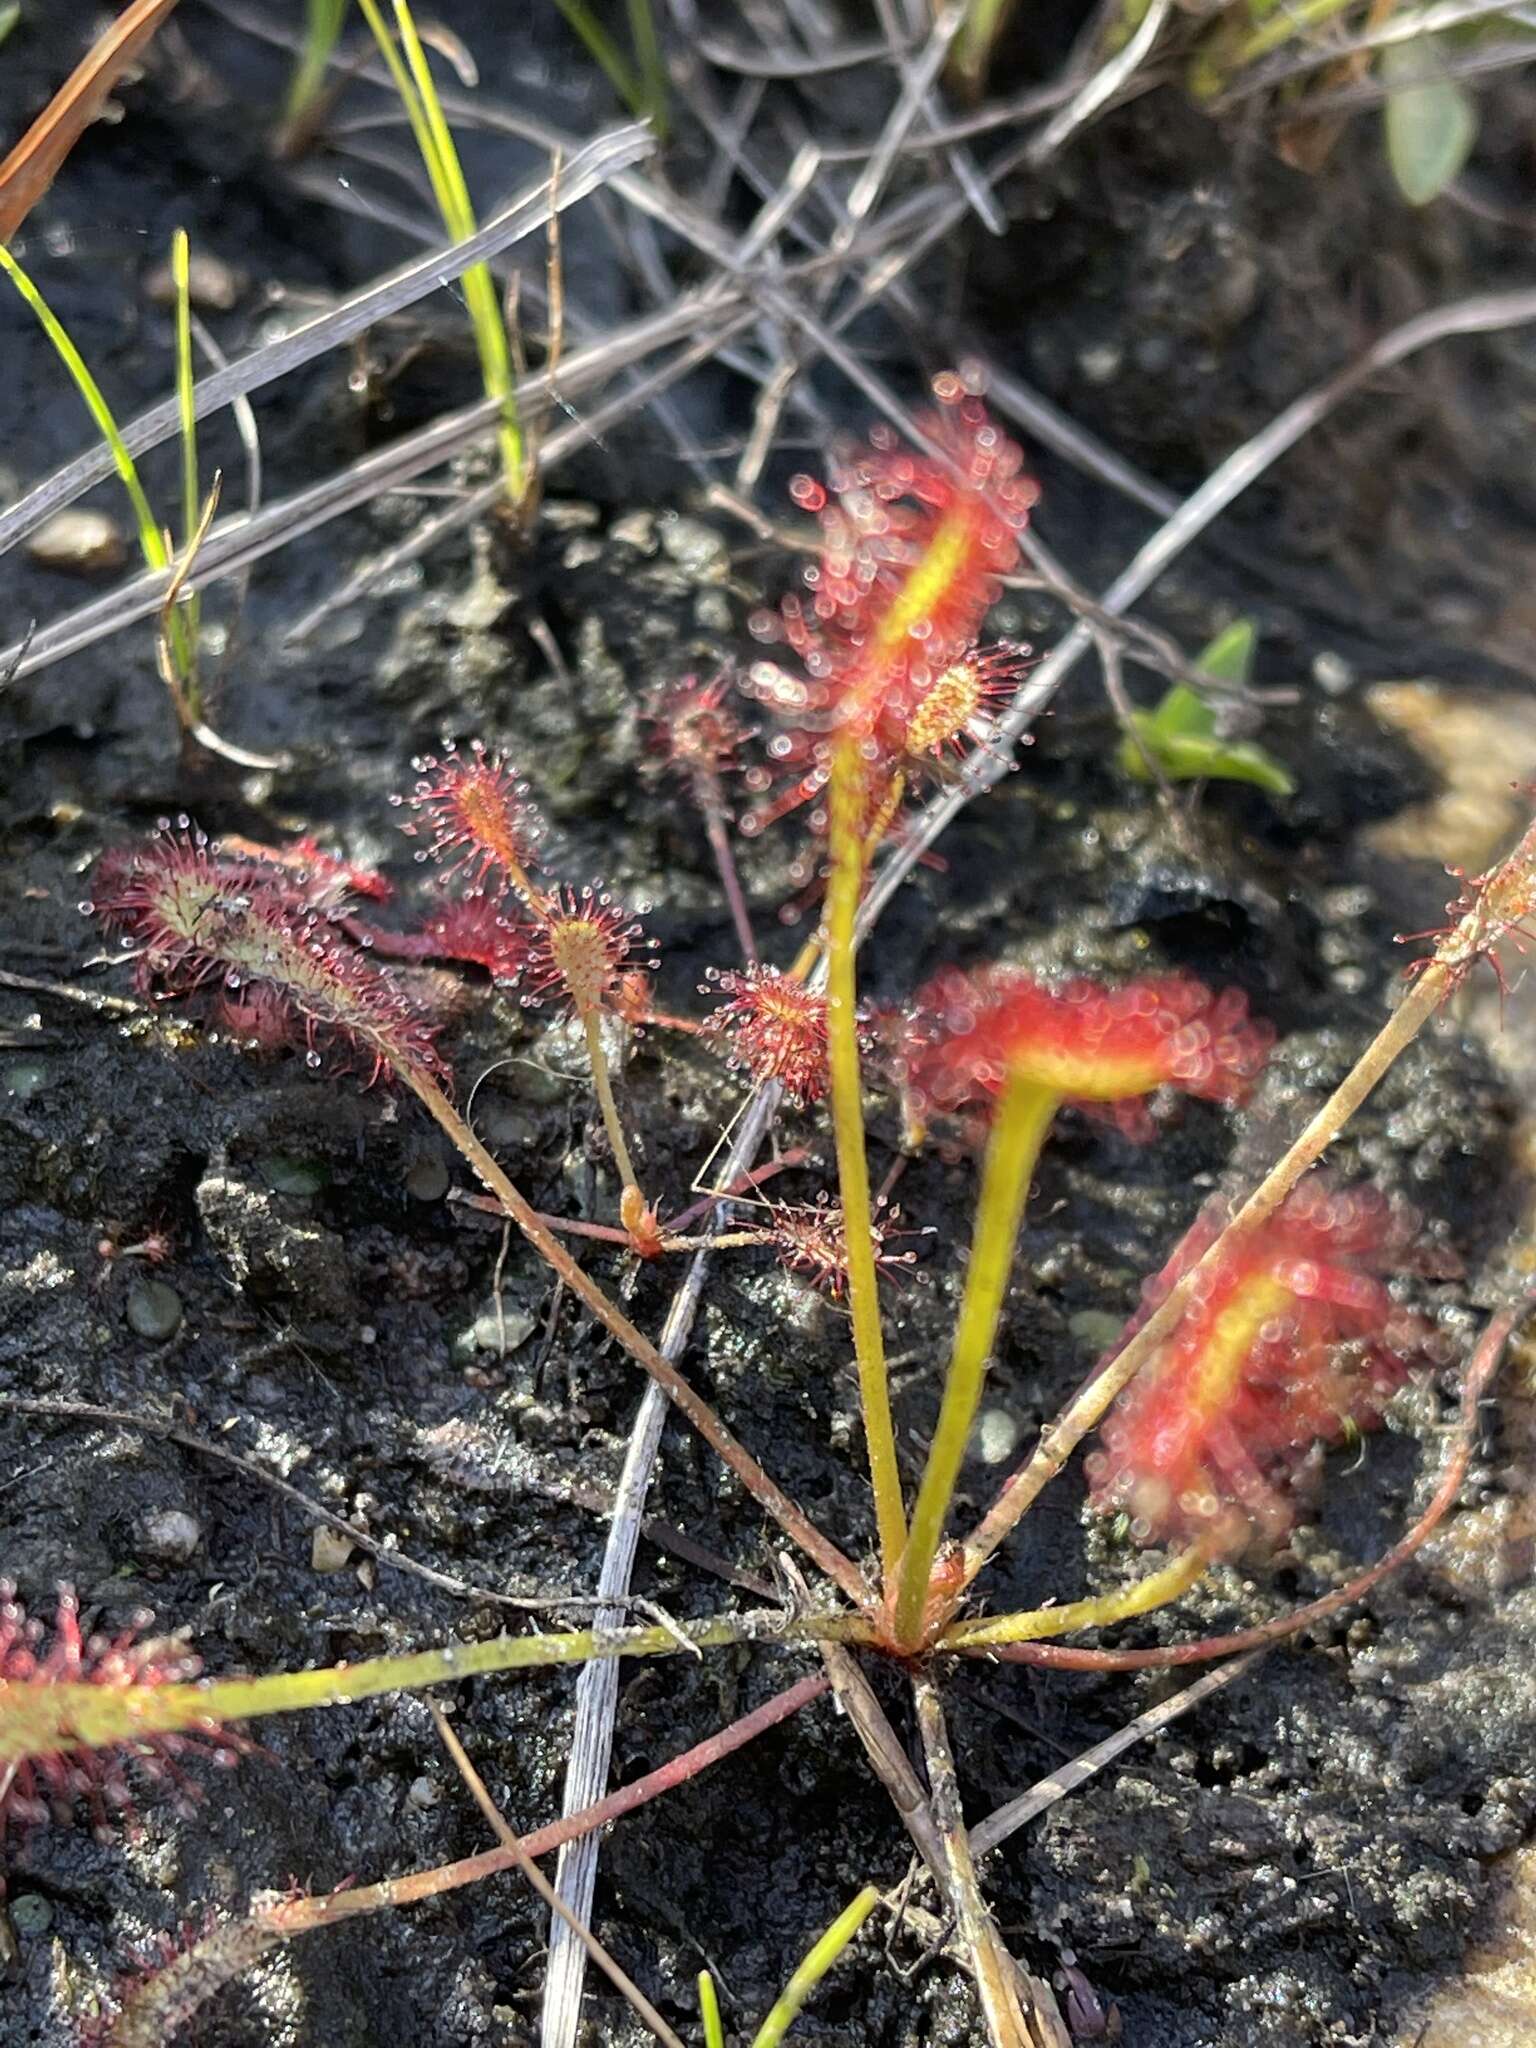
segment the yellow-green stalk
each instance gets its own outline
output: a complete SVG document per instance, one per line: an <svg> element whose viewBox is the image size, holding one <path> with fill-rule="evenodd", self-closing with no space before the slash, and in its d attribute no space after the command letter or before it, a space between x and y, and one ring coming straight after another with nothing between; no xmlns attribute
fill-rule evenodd
<svg viewBox="0 0 1536 2048"><path fill-rule="evenodd" d="M1056 1606L963 1623L949 1629L939 1638L939 1648L973 1650L993 1645L1036 1640L1096 1628L1151 1612L1181 1597L1206 1573L1212 1561L1209 1552L1197 1545L1175 1557L1167 1566L1126 1588Z"/></svg>
<svg viewBox="0 0 1536 2048"><path fill-rule="evenodd" d="M847 1249L848 1295L883 1572L887 1582L896 1569L907 1542L880 1311L863 1113L856 1010L855 923L865 870L865 775L857 740L844 737L834 749L829 788L829 844L831 868L825 908L829 1092Z"/></svg>
<svg viewBox="0 0 1536 2048"><path fill-rule="evenodd" d="M847 1948L881 1900L877 1887L866 1886L817 1940L793 1974L753 2039L752 2048L778 2048L804 2005Z"/></svg>
<svg viewBox="0 0 1536 2048"><path fill-rule="evenodd" d="M757 1638L791 1641L868 1639L869 1629L861 1618L841 1613L792 1619L771 1613L757 1618L724 1616L702 1623L501 1637L312 1670L224 1680L120 1686L66 1681L13 1682L0 1689L0 1775L21 1762L78 1748L101 1749L139 1742L159 1734L348 1703L386 1693L420 1689L474 1675L579 1664L606 1657L664 1656Z"/></svg>
<svg viewBox="0 0 1536 2048"><path fill-rule="evenodd" d="M700 2012L705 2038L705 2048L726 2048L725 2035L717 1996L710 1971L704 1970L697 1978Z"/></svg>
<svg viewBox="0 0 1536 2048"><path fill-rule="evenodd" d="M933 1569L985 1381L1034 1167L1061 1100L1057 1093L1024 1074L1016 1074L1006 1083L989 1136L966 1282L938 1419L913 1515L911 1533L899 1570L893 1620L897 1644L917 1648L925 1627Z"/></svg>

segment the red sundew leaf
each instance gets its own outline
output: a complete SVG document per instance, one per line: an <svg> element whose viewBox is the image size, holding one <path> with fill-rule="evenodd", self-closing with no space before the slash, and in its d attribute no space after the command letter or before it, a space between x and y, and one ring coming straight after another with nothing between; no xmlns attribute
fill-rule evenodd
<svg viewBox="0 0 1536 2048"><path fill-rule="evenodd" d="M448 872L465 874L476 886L495 881L521 890L527 871L536 864L545 828L526 786L502 753L490 753L479 739L471 742L467 757L449 742L440 756L421 756L413 763L419 778L410 794L391 797L391 802L421 814L402 828L408 836L427 836L428 843L416 853L419 861L445 862Z"/></svg>
<svg viewBox="0 0 1536 2048"><path fill-rule="evenodd" d="M914 997L895 1061L903 1090L923 1121L996 1096L1012 1075L1022 1072L1075 1105L1106 1112L1131 1136L1151 1135L1143 1099L1161 1085L1225 1104L1244 1101L1262 1069L1274 1034L1268 1025L1249 1017L1245 995L1231 988L1216 996L1199 982L1180 975L1148 976L1113 990L1080 978L1053 987L1010 967L994 966L968 973L944 970Z"/></svg>
<svg viewBox="0 0 1536 2048"><path fill-rule="evenodd" d="M842 1301L848 1288L848 1250L845 1218L842 1207L823 1194L813 1205L769 1204L770 1232L781 1263L835 1301ZM895 1239L930 1234L899 1229L901 1210L893 1208L878 1215L872 1225L872 1238L877 1274L899 1281L918 1260L915 1250L893 1251L887 1248Z"/></svg>
<svg viewBox="0 0 1536 2048"><path fill-rule="evenodd" d="M722 1047L727 1065L747 1073L757 1085L776 1079L790 1098L805 1107L823 1098L828 1088L827 997L770 966L756 965L744 970L709 970L702 994L718 992L728 998L705 1021L703 1033Z"/></svg>
<svg viewBox="0 0 1536 2048"><path fill-rule="evenodd" d="M114 1636L82 1634L74 1590L61 1586L51 1640L40 1622L29 1619L12 1582L0 1579L0 1758L10 1759L0 1771L0 1840L7 1828L68 1819L81 1802L92 1812L98 1834L110 1835L109 1815L135 1826L130 1770L146 1783L169 1783L184 1798L197 1790L179 1766L183 1758L202 1758L227 1767L255 1747L242 1735L211 1722L199 1731L158 1733L97 1749L50 1740L57 1721L47 1694L56 1686L97 1686L119 1690L189 1683L201 1675L202 1663L180 1635L146 1639L147 1614ZM39 1707L46 1712L50 1741L40 1749L28 1736L29 1721Z"/></svg>
<svg viewBox="0 0 1536 2048"><path fill-rule="evenodd" d="M619 995L626 1014L635 1012L633 974L656 966L655 961L635 957L654 948L656 941L645 936L640 921L605 892L590 884L578 890L558 887L542 901L539 921L532 929L523 980L522 1001L534 1006L555 990L564 995L578 1013L598 1009Z"/></svg>
<svg viewBox="0 0 1536 2048"><path fill-rule="evenodd" d="M399 1066L439 1075L444 1069L433 1044L433 1026L422 1006L388 972L340 935L334 922L297 894L281 871L253 863L234 868L214 852L201 832L167 830L141 849L104 856L95 877L96 899L89 905L135 958L139 984L155 995L184 997L217 983L222 1023L237 1036L246 1031L273 1050L286 1019L290 1043L304 1047L308 1064L319 1067L328 1052L367 1057L370 1082Z"/></svg>
<svg viewBox="0 0 1536 2048"><path fill-rule="evenodd" d="M648 744L651 755L688 777L703 776L715 782L738 767L737 751L750 734L730 709L731 680L724 672L707 682L691 675L662 686L651 694L644 716L651 729Z"/></svg>
<svg viewBox="0 0 1536 2048"><path fill-rule="evenodd" d="M989 704L1003 694L1026 656L1012 647L979 654L976 637L1018 555L1018 540L1038 492L1022 471L1023 457L957 375L947 372L933 384L940 410L923 418L923 428L949 458L947 463L902 448L889 428L876 428L865 446L838 451L831 466L831 494L814 479L799 477L790 488L802 507L817 514L822 540L817 561L805 571L806 596L790 595L777 614L759 613L750 624L759 638L785 642L798 661L794 670L769 660L754 664L745 687L782 722L769 751L793 791L748 815L743 829L755 830L816 793L835 737L857 738L877 791L894 776L907 777L986 737Z"/></svg>
<svg viewBox="0 0 1536 2048"><path fill-rule="evenodd" d="M1254 1538L1271 1545L1285 1534L1294 1516L1292 1493L1299 1467L1312 1447L1379 1424L1385 1402L1430 1338L1423 1323L1395 1307L1379 1275L1401 1265L1419 1229L1417 1215L1369 1186L1337 1188L1317 1174L1303 1181L1269 1223L1239 1237L1200 1280L1173 1338L1112 1406L1086 1467L1096 1510L1129 1515L1132 1535L1141 1542L1209 1541L1217 1550L1239 1551ZM1122 1338L1122 1345L1220 1233L1223 1205L1213 1202L1145 1293L1143 1307Z"/></svg>

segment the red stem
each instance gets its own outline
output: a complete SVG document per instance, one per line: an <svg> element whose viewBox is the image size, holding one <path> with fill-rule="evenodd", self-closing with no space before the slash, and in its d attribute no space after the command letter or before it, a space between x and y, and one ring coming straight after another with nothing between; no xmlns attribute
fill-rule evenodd
<svg viewBox="0 0 1536 2048"><path fill-rule="evenodd" d="M828 1691L830 1678L818 1671L665 1764L580 1811L520 1837L522 1854L537 1858L625 1816L733 1754ZM470 1884L516 1867L516 1857L510 1849L498 1847L455 1862L350 1891L299 1899L279 1912L280 1934L290 1935L386 1904L407 1904Z"/></svg>
<svg viewBox="0 0 1536 2048"><path fill-rule="evenodd" d="M744 962L749 965L757 965L758 957L749 912L741 886L727 827L727 814L716 778L701 772L694 775L694 787Z"/></svg>
<svg viewBox="0 0 1536 2048"><path fill-rule="evenodd" d="M782 1171L799 1167L810 1157L809 1147L794 1147L778 1158L739 1176L727 1189L706 1195L677 1216L664 1221L663 1232L667 1250L697 1250L712 1239L697 1244L680 1242L686 1229L719 1202L745 1194ZM582 1219L569 1219L542 1212L533 1212L547 1229L627 1247L633 1244L631 1233L616 1225L607 1225ZM457 1193L454 1199L463 1205L503 1219L505 1213L501 1203L491 1196Z"/></svg>

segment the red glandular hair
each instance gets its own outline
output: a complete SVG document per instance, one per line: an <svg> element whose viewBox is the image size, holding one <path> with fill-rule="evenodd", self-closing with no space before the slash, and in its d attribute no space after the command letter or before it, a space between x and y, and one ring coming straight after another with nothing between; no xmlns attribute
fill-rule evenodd
<svg viewBox="0 0 1536 2048"><path fill-rule="evenodd" d="M651 756L687 776L715 783L738 766L738 750L749 734L730 708L730 678L724 671L707 682L691 675L658 688L651 696L644 716L651 729L647 747Z"/></svg>
<svg viewBox="0 0 1536 2048"><path fill-rule="evenodd" d="M402 1065L433 1073L442 1071L424 1009L392 976L341 935L333 917L317 909L281 868L262 861L232 862L223 858L194 830L166 830L142 847L106 856L98 867L92 909L135 955L138 984L152 994L179 997L216 987L218 1019L227 1030L274 1050L287 1029L288 1042L305 1048L311 1065L319 1065L325 1054L368 1060L370 1082L386 1068Z"/></svg>
<svg viewBox="0 0 1536 2048"><path fill-rule="evenodd" d="M1261 1071L1273 1036L1269 1026L1249 1018L1245 995L1231 988L1215 996L1200 982L1180 975L1148 976L1113 991L1084 978L1049 986L1011 967L995 966L971 972L944 970L912 1002L897 1053L898 1078L920 1123L999 1095L1011 1076L1022 1073L1071 1103L1110 1116L1131 1137L1152 1134L1144 1097L1163 1084L1218 1102L1241 1103Z"/></svg>
<svg viewBox="0 0 1536 2048"><path fill-rule="evenodd" d="M728 999L705 1020L704 1033L722 1047L727 1064L746 1073L759 1085L776 1079L788 1097L805 1106L822 1099L828 1088L827 997L772 967L756 965L741 971L708 970L709 980L700 991L709 994L717 990Z"/></svg>
<svg viewBox="0 0 1536 2048"><path fill-rule="evenodd" d="M638 1007L634 974L655 966L655 961L644 957L655 947L636 918L603 890L586 885L580 891L559 886L542 899L538 920L531 930L523 981L523 1001L536 1005L552 992L562 994L579 1015L607 1006L632 1016Z"/></svg>
<svg viewBox="0 0 1536 2048"><path fill-rule="evenodd" d="M759 638L784 641L797 659L793 670L767 660L754 665L746 684L751 694L775 713L783 728L769 745L776 769L747 778L763 790L778 777L784 785L742 822L751 831L816 795L825 782L832 744L840 735L855 738L868 764L875 808L885 784L936 762L984 733L987 705L1007 689L1023 658L1021 649L979 654L976 637L1016 553L1038 489L1022 472L1022 451L991 422L980 400L954 372L934 382L938 411L922 416L923 431L943 450L948 462L902 448L889 428L875 428L867 445L838 452L830 467L830 490L810 477L796 478L790 490L802 508L817 515L822 535L818 558L805 572L806 596L790 595L777 614L761 613L751 623Z"/></svg>
<svg viewBox="0 0 1536 2048"><path fill-rule="evenodd" d="M526 785L503 754L490 752L477 738L466 755L448 743L440 756L421 756L412 763L419 777L411 793L390 800L419 814L402 828L407 835L426 839L416 859L443 863L447 873L464 875L473 885L497 883L521 888L520 880L536 862L544 828Z"/></svg>
<svg viewBox="0 0 1536 2048"><path fill-rule="evenodd" d="M1273 1545L1294 1520L1293 1483L1311 1447L1372 1427L1428 1335L1419 1319L1395 1307L1379 1275L1401 1263L1419 1228L1415 1214L1369 1186L1337 1188L1317 1174L1303 1181L1269 1223L1238 1237L1198 1281L1174 1336L1112 1406L1086 1467L1095 1509L1128 1514L1137 1541L1183 1544L1200 1539L1229 1554L1256 1540ZM1117 1352L1220 1232L1223 1208L1212 1203L1162 1272L1145 1289L1143 1305Z"/></svg>
<svg viewBox="0 0 1536 2048"><path fill-rule="evenodd" d="M99 1750L66 1746L18 1762L0 1774L0 1838L8 1825L25 1826L69 1817L80 1802L90 1807L98 1833L107 1833L111 1815L134 1821L129 1769L146 1782L169 1782L184 1796L196 1790L180 1768L180 1759L198 1757L223 1765L233 1764L253 1746L240 1734L211 1723L200 1731L159 1733ZM82 1636L74 1590L60 1588L51 1642L41 1622L29 1619L10 1580L0 1580L0 1716L15 1715L24 1727L30 1690L63 1684L125 1689L189 1683L201 1674L201 1661L180 1636L140 1639L149 1616L115 1635Z"/></svg>

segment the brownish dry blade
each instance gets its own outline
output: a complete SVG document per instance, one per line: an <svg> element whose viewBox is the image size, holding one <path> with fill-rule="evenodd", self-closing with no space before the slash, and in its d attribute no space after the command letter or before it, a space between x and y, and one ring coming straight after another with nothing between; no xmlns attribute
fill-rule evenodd
<svg viewBox="0 0 1536 2048"><path fill-rule="evenodd" d="M0 243L9 243L35 204L47 190L82 131L94 119L123 71L147 44L175 5L177 0L134 0L116 22L102 35L0 166Z"/></svg>

